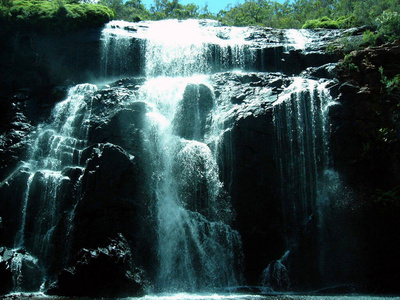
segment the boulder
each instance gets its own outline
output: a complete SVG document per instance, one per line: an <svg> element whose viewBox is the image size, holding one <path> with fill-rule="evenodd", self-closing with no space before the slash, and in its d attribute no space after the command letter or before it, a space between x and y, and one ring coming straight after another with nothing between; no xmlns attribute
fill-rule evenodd
<svg viewBox="0 0 400 300"><path fill-rule="evenodd" d="M39 290L43 280L43 274L41 268L39 267L37 259L22 249L9 249L1 247L0 250L0 278L2 278L0 285L0 294L5 294L14 291L35 292Z"/></svg>
<svg viewBox="0 0 400 300"><path fill-rule="evenodd" d="M137 196L140 185L141 177L138 165L137 158L127 153L120 147L108 143L99 145L93 148L82 178L81 189L81 198L76 207L74 218L74 227L75 231L74 238L74 251L83 248L93 248L108 241L109 237L115 236L118 232L129 238L135 231L137 219L136 214L141 201Z"/></svg>
<svg viewBox="0 0 400 300"><path fill-rule="evenodd" d="M61 296L96 297L135 297L144 295L147 284L143 271L135 266L128 243L122 234L118 234L116 238L111 240L107 246L93 249L84 248L79 251L70 267L66 268L59 274L56 282L48 289L47 294Z"/></svg>
<svg viewBox="0 0 400 300"><path fill-rule="evenodd" d="M13 247L18 233L21 226L21 219L25 194L25 190L29 176L29 173L25 171L21 168L16 170L4 181L0 185L0 217L2 220L0 228L0 236L1 246L9 247Z"/></svg>
<svg viewBox="0 0 400 300"><path fill-rule="evenodd" d="M190 140L202 140L204 136L207 117L214 104L214 96L210 88L203 84L195 85L197 84L189 84L185 89L182 100L180 102L174 118L173 123L176 134L183 138Z"/></svg>
<svg viewBox="0 0 400 300"><path fill-rule="evenodd" d="M10 265L10 258L6 255L7 256L4 255L6 250L6 248L1 247L0 250L0 279L1 277L0 284L0 295L4 295L9 293L12 291L13 287L13 276Z"/></svg>
<svg viewBox="0 0 400 300"><path fill-rule="evenodd" d="M153 270L156 257L154 252L155 222L151 213L152 205L150 192L146 187L146 175L142 166L143 158L135 155L130 154L118 146L107 143L90 147L83 155L87 156L86 167L82 176L80 190L81 196L72 215L73 229L70 252L74 255L83 248L89 248L94 249L108 242L109 238L121 233L128 241L133 253L135 262L148 270Z"/></svg>
<svg viewBox="0 0 400 300"><path fill-rule="evenodd" d="M262 287L270 288L274 291L288 291L290 287L289 273L287 269L282 260L273 260L263 272L262 279Z"/></svg>

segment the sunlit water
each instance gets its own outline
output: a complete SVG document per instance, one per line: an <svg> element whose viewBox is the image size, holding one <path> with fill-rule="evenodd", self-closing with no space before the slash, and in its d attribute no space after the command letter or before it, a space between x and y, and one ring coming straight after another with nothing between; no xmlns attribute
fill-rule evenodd
<svg viewBox="0 0 400 300"><path fill-rule="evenodd" d="M153 292L171 292L130 299L161 300L289 299L396 299L388 297L353 296L253 295L228 294L196 294L230 289L233 294L237 286L244 284L242 276L242 243L240 234L230 226L233 213L228 197L224 198L225 188L219 177L218 151L224 132L234 126L227 121L230 115L239 114L238 119L262 113L261 102L274 102L273 111L281 177L283 198L290 210L287 214L296 217L295 224L307 222L314 211L324 207L330 200L323 188L325 182L337 183L337 174L330 170L327 119L327 107L333 102L326 89L327 83L296 77L291 85L277 97L269 87L259 87L254 98L242 105L231 103L232 92L228 86L216 100L213 90L210 74L217 71L252 68L253 54L245 28L225 27L214 21L187 20L189 21L166 20L161 22L143 22L138 24L116 21L108 23L102 33L102 65L104 78L128 76L133 74L145 76L146 80L125 103L120 103L120 108L138 100L147 104L143 133L145 150L152 162L145 167L151 181L149 187L154 194L156 204L157 260ZM96 85L84 84L71 88L67 98L55 106L50 123L40 124L32 139L32 151L24 165L24 172L28 173L23 202L20 229L15 240L15 249L25 248L44 260L44 267L53 254L50 247L59 210L60 185L70 179L62 172L68 167L85 168L85 162L81 161L81 153L87 145L87 137ZM42 186L39 220L29 238L25 230L33 183ZM306 49L312 41L307 30L287 30L285 34L288 51ZM19 287L21 255L14 258L15 291L22 291ZM16 294L9 297L50 298L40 294ZM284 269L284 259L291 253L288 248L286 254L278 261ZM289 235L287 244L295 243L297 237ZM73 227L74 209L69 218ZM268 277L262 282L269 289ZM292 201L301 205L292 206ZM320 211L322 221L324 212ZM183 291L192 293L174 293Z"/></svg>
<svg viewBox="0 0 400 300"><path fill-rule="evenodd" d="M163 76L189 76L195 74L207 74L218 69L239 68L251 67L252 61L252 51L250 47L250 42L246 40L246 28L223 27L218 22L209 20L188 20L184 21L172 20L165 20L157 22L143 22L136 24L120 21L113 21L107 24L102 34L103 44L103 57L104 75L107 76L128 73L131 66L127 61L134 51L141 51L143 63L139 68L141 73L148 77Z"/></svg>

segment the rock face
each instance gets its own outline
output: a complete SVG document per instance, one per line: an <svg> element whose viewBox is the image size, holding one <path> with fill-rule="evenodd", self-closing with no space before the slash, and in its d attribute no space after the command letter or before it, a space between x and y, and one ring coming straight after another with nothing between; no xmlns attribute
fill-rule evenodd
<svg viewBox="0 0 400 300"><path fill-rule="evenodd" d="M190 140L202 140L204 137L207 117L214 105L214 96L211 91L206 85L202 84L198 85L192 84L187 86L183 95L183 99L181 101L179 109L174 120L174 125L176 133L183 138Z"/></svg>
<svg viewBox="0 0 400 300"><path fill-rule="evenodd" d="M184 52L163 68L156 59L153 71L141 61L147 54L158 55L163 47L135 35L150 28L144 23L121 28L135 37L124 44L117 41L108 50L105 64L100 67L100 32L89 30L66 37L50 37L32 33L3 37L11 43L2 44L0 63L6 67L0 81L7 89L2 89L0 109L0 293L38 290L43 277L49 294L71 297L119 297L140 296L147 292L161 291L171 282L176 283L174 292L184 290L197 291L205 287L217 290L227 285L263 285L276 291L308 291L332 285L356 285L359 291L378 292L398 291L395 273L398 268L398 236L399 124L398 91L386 91L378 67L388 79L399 73L399 46L394 44L352 53L353 69L335 68L339 56L324 53L325 41L334 39L340 32L334 31L301 32L304 45L295 42L287 31L248 27L242 33L249 44L237 46L210 43L200 49L207 54L191 62ZM150 78L128 77L103 86L83 85L81 93L68 94L66 81L83 81L103 73L110 75L172 76L171 85L177 82L178 100L166 94L155 100L152 92L166 87L148 84ZM172 71L175 67L188 73L215 72L205 81L181 82ZM210 31L220 29L218 39L230 40L232 29L215 25ZM177 105L170 115L160 115L159 104L164 109ZM255 72L221 72L235 68ZM336 100L328 105L321 100L324 96ZM12 266L16 261L22 276Z"/></svg>
<svg viewBox="0 0 400 300"><path fill-rule="evenodd" d="M251 73L240 75L229 73L215 75L214 79L217 84L215 90L218 97L216 101L220 101L227 96L229 101L235 107L226 116L224 123L228 128L222 136L222 141L218 146L218 162L222 179L231 197L236 217L235 223L242 237L247 281L254 283L258 281L263 269L268 265L271 257L278 256L284 249L284 236L282 231L283 225L281 206L279 199L279 172L275 157L276 143L273 122L272 105L280 94L291 82L290 78L276 74ZM271 88L271 94L260 95L260 91L267 87Z"/></svg>
<svg viewBox="0 0 400 300"><path fill-rule="evenodd" d="M46 288L54 281L50 292L61 295L102 296L129 296L142 294L147 284L140 267L151 271L156 256L151 242L154 238L154 220L149 213L149 193L146 189L146 175L141 165L147 159L142 153L143 149L141 132L144 116L147 111L146 104L138 102L122 106L121 101L133 94L136 85L141 79L124 81L124 88L120 87L122 81L116 82L114 86L82 98L77 114L65 118L66 123L62 124L63 116L51 116L62 125L64 137L59 141L60 152L49 145L41 153L35 154L36 146L56 137L51 129L40 136L25 134L23 125L31 132L30 122L22 113L26 106L17 111L12 126L2 137L5 141L15 131L21 135L23 147L31 147L34 159L37 154L44 165L41 170L32 170L32 164L21 165L13 171L13 165L4 165L5 180L1 185L1 220L0 233L2 245L9 247L22 247L36 254L49 279ZM12 269L2 261L3 285L4 294L11 291L38 291L43 281L44 273L34 276L26 270L23 260L12 259L16 266ZM93 114L85 121L88 131L78 127L68 132L69 120L81 122L89 103ZM13 279L9 285L9 275L16 276L16 268L23 274L21 285L17 287ZM86 136L89 143L78 150L79 141ZM69 163L56 168L58 158ZM70 114L72 109L63 111L62 106L59 114ZM4 158L10 152L13 148L4 148ZM37 123L42 117L31 113ZM27 282L27 278L35 281L35 286Z"/></svg>
<svg viewBox="0 0 400 300"><path fill-rule="evenodd" d="M349 180L362 181L373 186L393 186L399 175L397 166L398 162L394 155L398 150L396 134L399 110L396 106L399 98L398 91L389 92L384 84L382 76L393 78L398 72L400 66L397 62L400 56L400 45L385 45L378 47L369 48L351 53L348 60L354 65L350 71L343 63L338 76L345 82L340 86L338 99L341 105L332 112L332 118L341 124L336 126L333 132L336 148L334 148L338 168L344 168L351 166L350 170L344 170L343 174L348 174ZM351 140L347 139L348 135L354 136ZM383 74L379 74L381 67ZM382 149L389 150L382 153Z"/></svg>
<svg viewBox="0 0 400 300"><path fill-rule="evenodd" d="M116 240L111 240L110 244L104 248L90 249L83 248L78 252L75 263L70 267L64 270L60 273L56 284L48 290L48 295L74 296L111 297L143 296L144 292L144 288L146 284L143 273L140 269L135 268L132 259L129 246L123 235L119 235Z"/></svg>
<svg viewBox="0 0 400 300"><path fill-rule="evenodd" d="M69 84L76 82L85 82L90 78L100 73L99 63L100 57L100 41L101 29L86 29L64 35L47 34L25 31L19 31L15 32L0 30L0 36L3 41L0 50L3 55L0 60L3 70L0 76L0 85L2 88L2 92L28 88L33 90L50 89L55 86Z"/></svg>
<svg viewBox="0 0 400 300"><path fill-rule="evenodd" d="M384 77L391 79L399 72L400 49L398 44L387 44L377 47L373 47L351 53L347 61L341 64L338 69L341 82L337 99L340 105L331 110L331 119L333 123L331 139L331 146L336 169L340 171L345 181L353 191L354 201L351 208L354 212L352 219L355 228L359 227L364 234L358 238L359 248L365 247L370 250L359 253L361 270L366 274L364 284L369 291L372 286L378 291L383 291L394 288L398 292L391 275L399 266L399 262L383 249L391 249L390 253L398 252L400 242L396 233L399 229L399 223L393 220L393 216L399 213L398 205L399 161L400 146L397 131L399 120L399 113L398 102L400 98L398 89L390 90L385 83Z"/></svg>
<svg viewBox="0 0 400 300"><path fill-rule="evenodd" d="M0 294L3 295L7 294L11 292L13 288L13 274L11 270L10 264L8 261L7 257L4 257L4 248L1 248L0 253L0 278L2 279L0 285Z"/></svg>
<svg viewBox="0 0 400 300"><path fill-rule="evenodd" d="M0 250L0 271L2 282L0 286L2 294L7 294L14 290L30 292L35 292L39 290L42 283L43 273L38 264L38 260L22 250L7 249L2 247Z"/></svg>

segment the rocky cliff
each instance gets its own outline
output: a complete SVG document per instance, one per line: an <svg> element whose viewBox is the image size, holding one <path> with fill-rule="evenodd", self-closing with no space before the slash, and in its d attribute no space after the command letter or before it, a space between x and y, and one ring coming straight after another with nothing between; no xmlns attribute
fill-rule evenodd
<svg viewBox="0 0 400 300"><path fill-rule="evenodd" d="M324 54L325 42L338 36L338 31L316 31L314 39L307 48L290 45L283 31L253 27L247 38L254 48L251 65L244 61L245 72L225 71L234 65L233 48L228 48L228 59L222 69L215 64L224 60L216 44L209 46L213 54L207 58L213 72L208 84L189 83L184 89L172 124L174 137L179 136L173 163L164 163L156 137L161 123L147 129L155 107L142 99L146 80L135 50L126 58L132 68L118 67L127 78L114 81L97 89L84 92L68 138L74 139L73 145L57 140L57 119L71 110L55 107L69 97L68 89L72 84L102 79L100 31L89 30L58 37L26 32L3 36L0 64L4 66L1 78L0 171L0 255L1 292L38 290L45 275L47 293L68 296L130 296L161 290L153 289L163 278L156 269L169 247L159 243L158 187L166 175L158 170L160 164L173 164L170 171L178 183L177 193L186 214L196 221L186 223L182 233L201 236L199 240L177 245L196 253L192 258L196 277L194 289L216 281L257 286L263 284L265 289L307 291L334 286L366 292L399 292L393 275L398 267L398 190L399 178L398 91L387 92L379 68L390 78L398 73L399 50L397 45L387 45L352 53L351 68L343 64L335 65L341 55ZM220 246L235 250L218 263L230 266L244 276L227 280L230 269L211 277L204 271L210 268L199 250L199 243L214 254ZM59 171L49 174L41 170L40 161L35 173L27 160L32 157L60 159L62 165ZM325 96L334 100L327 108L330 120L329 139L324 136L322 108ZM64 147L67 158L51 155L55 142ZM29 272L16 272L15 263L18 259ZM194 170L186 163L187 157L196 158ZM223 132L216 140L212 138L212 129ZM128 49L140 49L140 43L130 42ZM172 255L177 266L184 264L179 256ZM56 193L56 203L50 203L49 193ZM322 192L329 203L317 202ZM319 79L323 84L326 95L319 90ZM307 116L300 120L291 111ZM17 248L18 241L24 241L22 250ZM137 32L141 28L131 27L128 32ZM208 156L215 152L215 164ZM296 89L296 79L303 84ZM179 277L175 269L170 274ZM41 142L40 153L35 152ZM214 263L211 254L207 259ZM216 246L212 240L219 239Z"/></svg>

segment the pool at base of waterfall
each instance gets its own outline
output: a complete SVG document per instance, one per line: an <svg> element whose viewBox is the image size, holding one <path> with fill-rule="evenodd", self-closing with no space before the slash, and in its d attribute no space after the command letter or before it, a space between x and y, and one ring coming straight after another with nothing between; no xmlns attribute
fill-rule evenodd
<svg viewBox="0 0 400 300"><path fill-rule="evenodd" d="M148 295L141 297L113 298L100 298L102 299L150 300L393 300L400 299L400 297L387 295L383 296L377 295L361 295L357 294L343 295L315 295L283 293L277 293L265 295L249 294L200 294L178 293L176 294L166 294ZM42 293L14 293L1 297L5 300L18 299L52 300L73 299L78 300L95 299L99 299L99 298L73 297L75 298L67 297L59 297L47 296Z"/></svg>

